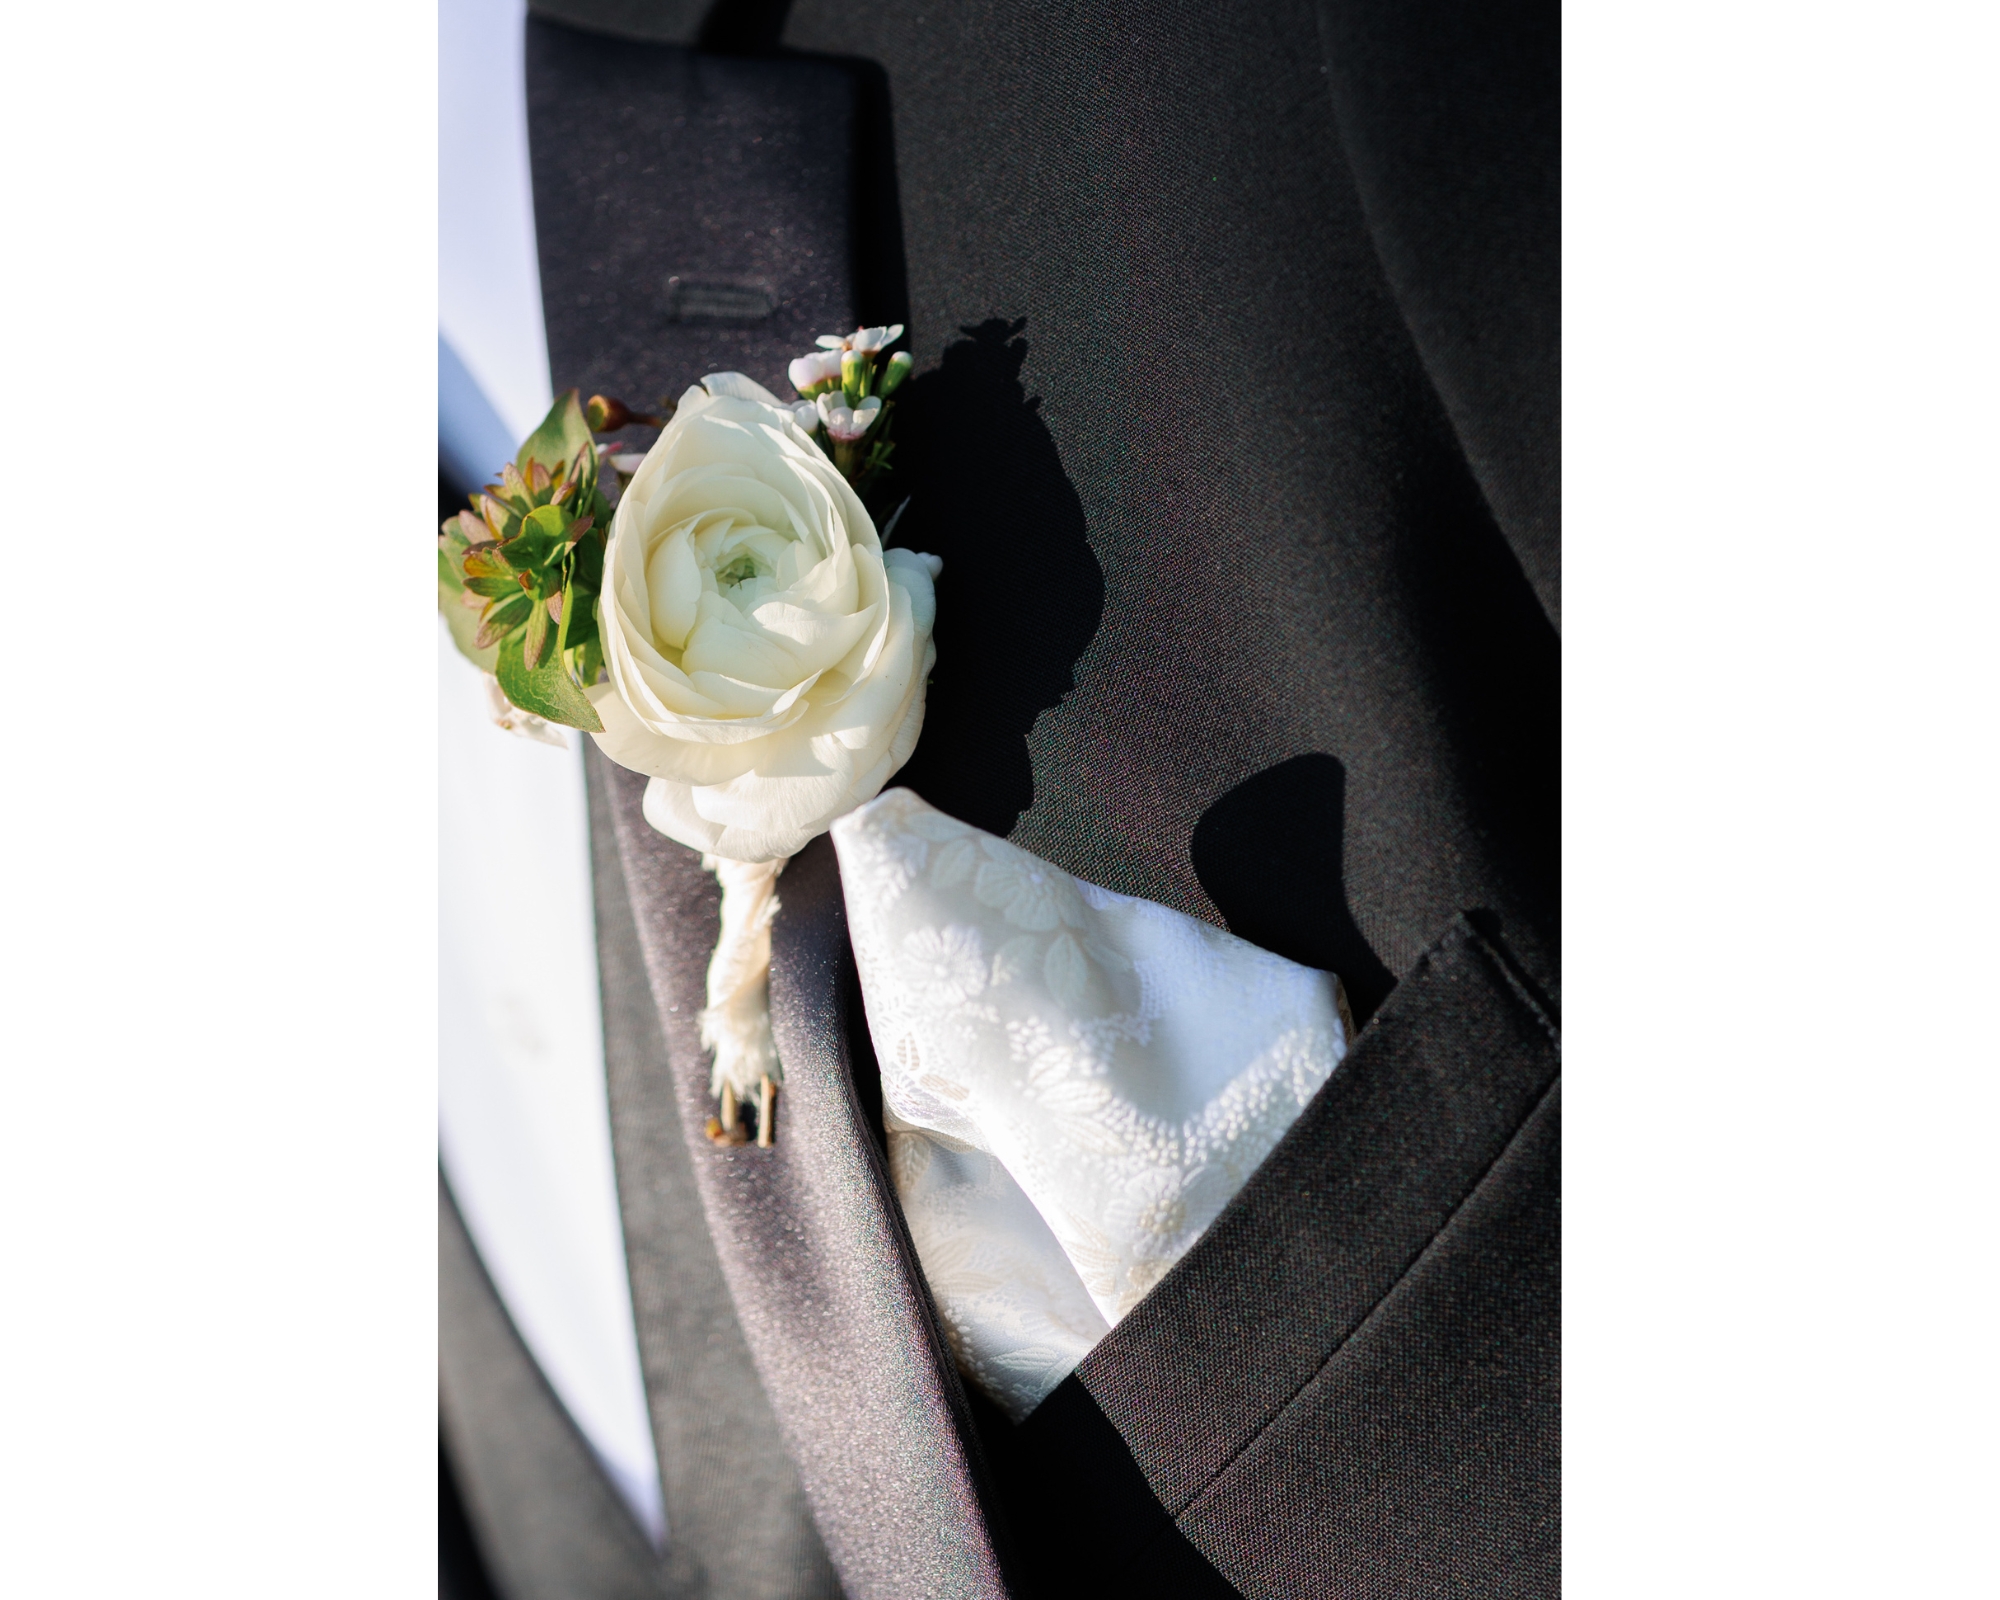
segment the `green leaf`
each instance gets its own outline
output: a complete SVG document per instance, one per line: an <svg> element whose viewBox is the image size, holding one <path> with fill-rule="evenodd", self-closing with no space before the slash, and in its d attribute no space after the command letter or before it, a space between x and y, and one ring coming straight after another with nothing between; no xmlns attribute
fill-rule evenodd
<svg viewBox="0 0 2000 1600"><path fill-rule="evenodd" d="M496 643L527 620L533 606L532 600L524 594L518 594L513 599L499 601L488 608L474 642L481 647Z"/></svg>
<svg viewBox="0 0 2000 1600"><path fill-rule="evenodd" d="M600 524L576 544L572 568L572 581L594 596L602 591L606 536Z"/></svg>
<svg viewBox="0 0 2000 1600"><path fill-rule="evenodd" d="M563 508L553 505L545 505L530 513L524 520L523 539L538 537L543 543L543 548L564 542L572 519Z"/></svg>
<svg viewBox="0 0 2000 1600"><path fill-rule="evenodd" d="M600 498L598 487L598 468L599 458L594 440L577 454L571 474L571 479L577 490L575 504L578 509L589 510L594 501Z"/></svg>
<svg viewBox="0 0 2000 1600"><path fill-rule="evenodd" d="M466 578L503 578L513 581L509 565L505 562L499 545L489 542L466 550L461 557L462 569Z"/></svg>
<svg viewBox="0 0 2000 1600"><path fill-rule="evenodd" d="M448 589L441 574L439 588L439 608L459 652L483 671L494 671L498 647L479 647L475 641L481 619L477 611L465 605L460 593Z"/></svg>
<svg viewBox="0 0 2000 1600"><path fill-rule="evenodd" d="M547 662L554 641L547 606L539 600L532 606L527 621L524 648L524 661L530 670L539 669Z"/></svg>
<svg viewBox="0 0 2000 1600"><path fill-rule="evenodd" d="M509 702L546 720L590 732L603 732L603 723L581 690L572 682L559 657L554 657L539 669L531 669L524 658L523 637L517 634L507 639L500 647L495 674Z"/></svg>
<svg viewBox="0 0 2000 1600"><path fill-rule="evenodd" d="M503 541L514 536L518 531L520 512L506 502L491 495L482 494L479 498L480 510L492 540Z"/></svg>
<svg viewBox="0 0 2000 1600"><path fill-rule="evenodd" d="M556 654L560 660L571 645L571 626L578 613L577 594L572 586L558 592L555 601L557 608L557 623Z"/></svg>
<svg viewBox="0 0 2000 1600"><path fill-rule="evenodd" d="M518 581L512 578L481 577L469 577L463 586L473 593L489 600L502 598L520 591Z"/></svg>
<svg viewBox="0 0 2000 1600"><path fill-rule="evenodd" d="M518 536L499 547L498 554L507 567L525 574L545 567L567 550L566 531L571 520L565 510L552 506L541 506L520 521Z"/></svg>
<svg viewBox="0 0 2000 1600"><path fill-rule="evenodd" d="M597 640L599 635L591 597L572 587L567 593L563 623L562 650L572 651Z"/></svg>
<svg viewBox="0 0 2000 1600"><path fill-rule="evenodd" d="M517 572L531 569L539 564L545 541L537 539L527 532L524 522L524 534L500 547L498 554L506 567Z"/></svg>
<svg viewBox="0 0 2000 1600"><path fill-rule="evenodd" d="M438 552L438 574L441 591L447 592L455 598L463 589L462 580L454 568L450 556L441 548Z"/></svg>
<svg viewBox="0 0 2000 1600"><path fill-rule="evenodd" d="M515 464L521 476L529 477L531 465L539 465L544 469L543 488L556 470L574 460L580 450L591 450L592 438L576 389L571 389L558 398L544 420L522 445Z"/></svg>

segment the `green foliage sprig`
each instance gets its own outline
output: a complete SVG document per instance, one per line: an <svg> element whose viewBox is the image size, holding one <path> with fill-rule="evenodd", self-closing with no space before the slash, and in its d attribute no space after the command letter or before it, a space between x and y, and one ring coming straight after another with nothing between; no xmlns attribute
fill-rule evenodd
<svg viewBox="0 0 2000 1600"><path fill-rule="evenodd" d="M548 721L597 733L604 726L583 691L597 682L604 664L598 607L612 509L600 486L598 453L592 430L659 420L630 413L621 403L596 395L586 409L573 389L560 397L499 479L471 497L471 507L443 523L439 543L439 603L461 652L495 677L510 703Z"/></svg>

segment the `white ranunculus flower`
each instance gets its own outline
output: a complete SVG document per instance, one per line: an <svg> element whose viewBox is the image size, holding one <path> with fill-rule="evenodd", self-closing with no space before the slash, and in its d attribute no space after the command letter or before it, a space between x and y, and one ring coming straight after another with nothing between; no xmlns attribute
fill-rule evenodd
<svg viewBox="0 0 2000 1600"><path fill-rule="evenodd" d="M588 691L606 728L594 737L611 760L651 776L643 808L651 825L686 845L729 860L758 863L790 856L847 812L876 795L917 744L935 648L931 641L939 558L898 549L884 552L871 518L846 480L799 426L792 408L740 374L719 374L690 389L625 490L613 518L600 613L610 681Z"/></svg>

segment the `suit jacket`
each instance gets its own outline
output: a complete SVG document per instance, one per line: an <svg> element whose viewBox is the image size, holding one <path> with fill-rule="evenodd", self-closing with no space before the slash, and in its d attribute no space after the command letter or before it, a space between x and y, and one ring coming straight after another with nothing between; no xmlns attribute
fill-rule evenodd
<svg viewBox="0 0 2000 1600"><path fill-rule="evenodd" d="M919 373L899 396L897 490L912 497L896 541L944 557L926 734L897 783L1097 884L1160 901L1344 978L1363 1028L1342 1067L1206 1236L1023 1425L1012 1426L957 1378L885 1170L879 1096L828 840L807 847L782 878L770 997L786 1077L776 1149L711 1147L696 1015L717 919L714 881L639 815L644 779L588 757L613 1133L638 1327L671 1533L664 1563L636 1538L520 1350L445 1202L443 1397L447 1446L492 1580L506 1595L1552 1595L1558 1587L1557 150L1555 8L1426 0L1227 5L647 5L638 0L546 0L528 26L530 132L545 314L555 383L649 402L712 370L740 369L773 387L816 332L905 321Z"/></svg>

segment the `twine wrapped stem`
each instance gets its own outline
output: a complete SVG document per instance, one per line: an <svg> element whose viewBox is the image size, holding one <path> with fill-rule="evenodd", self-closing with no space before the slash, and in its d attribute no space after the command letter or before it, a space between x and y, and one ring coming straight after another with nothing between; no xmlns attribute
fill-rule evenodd
<svg viewBox="0 0 2000 1600"><path fill-rule="evenodd" d="M779 904L774 887L787 859L757 863L740 862L704 855L702 867L715 873L721 887L720 934L707 974L707 1004L698 1018L702 1043L712 1052L711 1091L719 1099L719 1115L709 1119L708 1134L713 1142L729 1144L747 1142L739 1117L745 1101L756 1107L756 1144L769 1148L773 1142L775 1090L783 1078L772 1035L769 1008L771 926Z"/></svg>

